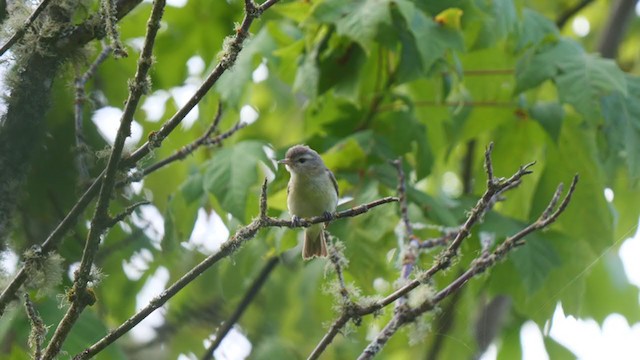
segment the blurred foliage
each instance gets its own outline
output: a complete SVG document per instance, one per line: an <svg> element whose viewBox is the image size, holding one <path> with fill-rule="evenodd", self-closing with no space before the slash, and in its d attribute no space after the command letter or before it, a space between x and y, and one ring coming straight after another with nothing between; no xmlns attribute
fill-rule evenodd
<svg viewBox="0 0 640 360"><path fill-rule="evenodd" d="M206 247L188 244L199 209L216 214L231 233L257 215L259 186L263 176L276 176L269 186L269 213L285 217L287 173L268 158L281 158L289 146L304 142L321 153L339 181L341 195L352 198L341 209L395 193L396 175L388 161L402 156L409 175L410 218L414 223L456 227L484 189L483 151L488 142L495 142L494 162L496 176L508 176L521 165L535 160L534 173L494 209L462 247L462 258L451 271L438 275L433 286L442 287L464 268L479 250L479 232L493 233L499 242L539 216L559 183L568 183L577 172L582 178L571 205L550 231L530 235L527 245L464 288L439 356L446 359L471 357L478 351L471 324L479 315L484 299L507 294L513 304L498 337L500 359L520 358L518 330L529 318L542 327L550 320L557 303L562 302L565 313L602 320L612 312L622 313L630 323L640 321L638 289L628 284L616 251L625 238L631 236L638 217L640 165L640 86L638 52L640 20L634 18L621 46L619 64L592 53L610 2L596 2L579 13L591 21L591 33L581 39L571 32L570 23L558 30L553 21L575 1L439 0L282 1L264 13L251 29L252 34L237 62L198 105L193 126L181 126L139 166L144 168L200 136L209 126L221 100L224 107L221 131L231 128L249 106L258 113L258 120L218 146L206 148L145 178L138 193L127 187L112 200L113 214L136 200L149 199L164 219L164 225L150 224L142 210L106 234L97 263L106 277L95 289L99 302L84 313L62 350L73 355L134 314L137 294L158 269L168 269L171 284L211 252ZM174 360L180 353L203 354L202 343L232 311L270 254L285 258L237 325L253 344L252 359L306 358L334 318L333 296L325 291L333 275L325 275L325 259L303 263L299 257L300 232L268 228L231 257L213 267L171 300L165 308L166 322L157 328L158 338L144 347L134 338L122 339L97 358L144 358L150 354ZM140 108L134 117L146 134L158 129L181 105L180 91L191 91L215 65L226 38L242 18L242 1L188 0L183 7L168 6L154 52L156 61L151 73L153 97L162 99L149 105L162 114L159 121ZM74 165L72 70L69 66L55 84L46 142L40 146L22 202L11 244L16 254L41 241L69 209L86 184L78 182ZM388 295L398 275L397 207L385 205L359 217L334 222L330 229L345 245L350 264L344 275L367 295ZM131 57L106 60L89 86L95 106L85 108L85 133L94 154L90 173L97 175L106 162L101 152L107 146L90 119L95 109L107 105L121 108L127 93L127 80L134 75L139 42L151 7L145 1L120 23L120 31ZM323 359L354 359L367 343L368 334L384 325L392 314L391 307L378 317L369 317L332 343ZM397 334L379 356L385 359L423 358L434 342L434 332L415 326ZM20 305L0 319L3 358L26 359L28 323ZM59 249L67 267L79 261L90 210ZM55 296L35 298L35 303L48 326L56 324L61 315ZM122 266L145 253L137 278L126 274ZM572 356L550 338L544 341L553 359ZM418 268L428 268L436 251L420 255ZM431 225L416 231L423 239L440 234ZM603 189L612 188L616 200L607 203ZM187 64L204 64L204 69L189 70ZM58 293L71 284L67 275ZM257 82L258 70L269 75Z"/></svg>

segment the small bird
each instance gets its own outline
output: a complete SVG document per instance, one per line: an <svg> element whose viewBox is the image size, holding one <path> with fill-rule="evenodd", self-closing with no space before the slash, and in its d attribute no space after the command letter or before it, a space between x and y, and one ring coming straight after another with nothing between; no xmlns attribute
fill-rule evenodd
<svg viewBox="0 0 640 360"><path fill-rule="evenodd" d="M288 150L284 159L279 161L290 173L290 178L287 190L287 202L288 208L294 222L298 219L324 215L335 211L339 196L337 183L334 175L325 165L318 153L305 145L295 145ZM327 247L322 224L315 224L305 229L302 256L305 261L315 256L322 257L327 256Z"/></svg>

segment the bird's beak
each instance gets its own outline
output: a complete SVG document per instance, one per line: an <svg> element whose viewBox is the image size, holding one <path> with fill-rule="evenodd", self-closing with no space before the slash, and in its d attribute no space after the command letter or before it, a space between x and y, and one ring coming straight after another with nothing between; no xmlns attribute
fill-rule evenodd
<svg viewBox="0 0 640 360"><path fill-rule="evenodd" d="M289 164L289 160L285 158L285 159L278 160L277 162L280 164L288 165Z"/></svg>

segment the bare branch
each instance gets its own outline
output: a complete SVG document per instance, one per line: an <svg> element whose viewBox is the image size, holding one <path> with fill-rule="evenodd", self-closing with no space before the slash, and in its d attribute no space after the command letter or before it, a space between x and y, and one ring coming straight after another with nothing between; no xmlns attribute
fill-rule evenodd
<svg viewBox="0 0 640 360"><path fill-rule="evenodd" d="M391 202L398 201L395 197L384 198L333 214L304 219L300 219L299 224L295 224L291 221L265 216L256 218L249 224L237 230L233 237L223 243L220 249L215 253L206 258L170 286L158 296L150 301L150 303L100 340L75 356L73 360L87 359L94 356L122 336L139 323L155 310L162 306L171 298L205 271L219 261L238 251L244 244L255 236L260 229L270 227L286 227L293 228L307 226L318 223L327 222L337 219L357 216L365 213L370 209ZM263 186L262 197L266 194L266 190Z"/></svg>
<svg viewBox="0 0 640 360"><path fill-rule="evenodd" d="M87 98L85 90L85 85L95 74L99 66L106 60L113 50L111 46L106 45L86 72L77 78L75 82L75 104L74 108L75 116L76 159L76 166L80 176L80 179L84 181L89 178L89 170L87 164L87 151L89 150L85 140L83 129L83 107Z"/></svg>
<svg viewBox="0 0 640 360"><path fill-rule="evenodd" d="M281 260L277 257L271 257L264 266L254 281L250 286L242 299L232 314L217 331L213 342L207 349L202 358L203 360L207 360L212 358L214 352L227 334L242 315L256 296L272 272Z"/></svg>
<svg viewBox="0 0 640 360"><path fill-rule="evenodd" d="M488 269L504 258L509 251L522 244L525 237L534 231L542 229L551 224L566 208L576 187L578 179L576 175L567 194L558 208L550 215L549 208L553 208L559 200L562 185L559 186L547 207L540 216L538 220L508 238L492 252L484 252L472 262L470 268L443 289L414 308L404 307L397 312L392 319L382 330L378 335L364 350L358 359L363 360L370 359L379 352L400 327L407 323L414 321L417 317L425 312L433 310L436 305L445 298L459 290L472 278Z"/></svg>
<svg viewBox="0 0 640 360"><path fill-rule="evenodd" d="M588 5L594 1L592 0L582 0L563 12L559 15L556 21L556 26L560 29L562 29L569 19L570 19L580 11Z"/></svg>
<svg viewBox="0 0 640 360"><path fill-rule="evenodd" d="M143 205L147 205L151 203L148 201L140 201L129 206L124 210L120 213L115 216L105 223L105 229L108 229L114 226L119 222L123 220L128 216L132 214L134 210Z"/></svg>
<svg viewBox="0 0 640 360"><path fill-rule="evenodd" d="M27 292L24 296L25 303L24 304L26 311L28 317L30 322L31 330L29 338L29 344L33 351L33 359L39 360L42 355L42 346L46 337L47 329L39 314L31 300Z"/></svg>

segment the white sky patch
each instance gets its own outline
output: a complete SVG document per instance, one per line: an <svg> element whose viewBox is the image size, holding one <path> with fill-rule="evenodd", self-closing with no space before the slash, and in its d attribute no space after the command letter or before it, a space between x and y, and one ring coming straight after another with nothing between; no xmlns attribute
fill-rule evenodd
<svg viewBox="0 0 640 360"><path fill-rule="evenodd" d="M635 9L636 15L640 17L640 2L636 3Z"/></svg>
<svg viewBox="0 0 640 360"><path fill-rule="evenodd" d="M250 355L252 348L251 342L239 331L237 326L234 326L223 339L218 347L214 352L214 358L217 360L244 360ZM206 349L211 344L211 340L205 340L203 344ZM214 339L214 334L209 338Z"/></svg>
<svg viewBox="0 0 640 360"><path fill-rule="evenodd" d="M589 21L586 17L582 16L578 16L576 17L575 17L572 23L572 29L575 34L580 37L583 37L589 34L590 30L590 23Z"/></svg>
<svg viewBox="0 0 640 360"><path fill-rule="evenodd" d="M262 148L268 159L272 162L272 165L276 170L278 167L277 161L273 158L275 158L275 151L269 146L263 146ZM260 162L259 165L266 177L268 182L272 182L275 178L276 175L270 167Z"/></svg>
<svg viewBox="0 0 640 360"><path fill-rule="evenodd" d="M170 92L174 100L180 109L183 107L193 95L196 91L198 87L194 84L187 84L177 87L172 88ZM181 124L182 128L186 130L190 129L193 124L198 118L199 114L199 110L197 104L186 116L183 120Z"/></svg>
<svg viewBox="0 0 640 360"><path fill-rule="evenodd" d="M151 240L151 243L156 249L161 250L160 242L164 236L164 218L156 207L152 205L143 205L138 208L138 211L134 211L131 215L131 219L134 225L143 230L144 234Z"/></svg>
<svg viewBox="0 0 640 360"><path fill-rule="evenodd" d="M74 274L76 270L80 267L80 262L75 262L71 264L70 263L69 268L67 274L68 278L73 281L74 279Z"/></svg>
<svg viewBox="0 0 640 360"><path fill-rule="evenodd" d="M177 358L177 360L197 360L198 358L194 353L190 353L188 354L179 354Z"/></svg>
<svg viewBox="0 0 640 360"><path fill-rule="evenodd" d="M186 62L188 73L191 76L197 76L201 75L205 68L205 63L201 56L193 56Z"/></svg>
<svg viewBox="0 0 640 360"><path fill-rule="evenodd" d="M132 233L132 229L130 225L127 222L121 221L119 222L118 223L119 226L125 233L130 234Z"/></svg>
<svg viewBox="0 0 640 360"><path fill-rule="evenodd" d="M143 188L144 184L144 180L140 180L142 181L134 182L133 182L129 185L131 189L134 194L139 195Z"/></svg>
<svg viewBox="0 0 640 360"><path fill-rule="evenodd" d="M142 49L144 44L144 37L135 37L137 38L132 38L126 41L127 44L138 52L141 52Z"/></svg>
<svg viewBox="0 0 640 360"><path fill-rule="evenodd" d="M638 254L640 254L640 225L636 230L634 237L626 240L621 245L618 253L622 261L625 272L630 283L640 287L640 263L638 260Z"/></svg>
<svg viewBox="0 0 640 360"><path fill-rule="evenodd" d="M604 196L607 202L612 202L614 199L614 193L612 189L610 188L605 188L604 191Z"/></svg>
<svg viewBox="0 0 640 360"><path fill-rule="evenodd" d="M240 121L243 123L248 124L248 125L253 123L258 119L259 115L258 113L252 106L248 105L245 105L241 108L240 113Z"/></svg>
<svg viewBox="0 0 640 360"><path fill-rule="evenodd" d="M107 106L99 109L94 112L92 119L102 137L111 145L114 144L118 129L120 125L120 120L123 113L121 109ZM125 141L125 149L132 149L141 139L143 130L141 125L134 120L131 125L131 135Z"/></svg>
<svg viewBox="0 0 640 360"><path fill-rule="evenodd" d="M442 190L447 196L452 197L458 197L462 192L462 184L460 180L456 174L452 172L445 172L442 176Z"/></svg>
<svg viewBox="0 0 640 360"><path fill-rule="evenodd" d="M520 340L522 348L522 360L548 360L549 358L548 354L547 354L543 339L542 334L538 326L534 322L529 320L522 325L520 332Z"/></svg>
<svg viewBox="0 0 640 360"><path fill-rule="evenodd" d="M389 291L391 287L388 281L383 278L379 277L373 280L373 287L376 291L377 292L381 294L385 294Z"/></svg>
<svg viewBox="0 0 640 360"><path fill-rule="evenodd" d="M160 266L153 275L148 278L145 284L136 296L136 311L140 310L147 305L152 299L163 291L169 279L169 271L164 267ZM154 328L162 325L165 321L164 314L165 310L163 306L152 313L140 323L132 329L130 333L135 340L139 342L147 342L153 339L156 335Z"/></svg>
<svg viewBox="0 0 640 360"><path fill-rule="evenodd" d="M254 71L253 71L252 75L252 79L254 83L259 83L267 79L269 75L269 71L267 66L266 63L266 59L263 59L262 61Z"/></svg>
<svg viewBox="0 0 640 360"><path fill-rule="evenodd" d="M171 97L170 93L164 90L157 90L150 95L146 97L144 102L141 108L145 111L146 119L150 122L157 122L164 116L166 109L166 101Z"/></svg>
<svg viewBox="0 0 640 360"><path fill-rule="evenodd" d="M8 250L0 253L0 257L1 267L4 272L9 275L12 275L16 273L19 261L19 257L13 250Z"/></svg>
<svg viewBox="0 0 640 360"><path fill-rule="evenodd" d="M215 211L211 211L208 215L204 208L199 208L196 221L192 232L188 242L183 242L182 245L189 250L195 249L205 254L211 254L219 250L222 243L228 239L229 235L229 231L224 224L222 220Z"/></svg>
<svg viewBox="0 0 640 360"><path fill-rule="evenodd" d="M180 8L184 7L187 3L187 0L167 0L167 5L170 6Z"/></svg>
<svg viewBox="0 0 640 360"><path fill-rule="evenodd" d="M613 359L622 360L640 359L640 348L637 344L640 337L640 322L630 327L623 315L613 314L606 317L601 329L595 320L590 319L584 320L569 316L565 317L561 304L558 304L554 313L550 333L551 337L571 351L580 359L585 360Z"/></svg>
<svg viewBox="0 0 640 360"><path fill-rule="evenodd" d="M496 360L497 358L498 352L498 348L496 344L495 343L491 343L487 348L484 353L480 356L479 360Z"/></svg>
<svg viewBox="0 0 640 360"><path fill-rule="evenodd" d="M153 261L154 257L150 250L146 249L142 249L135 252L128 261L123 259L122 264L122 268L125 275L129 280L136 281L140 279L144 273L149 267L149 263Z"/></svg>

